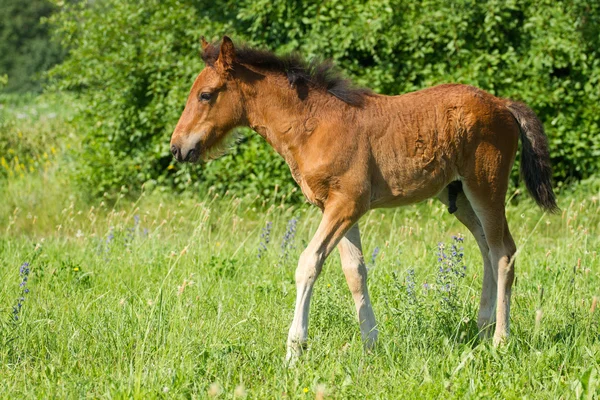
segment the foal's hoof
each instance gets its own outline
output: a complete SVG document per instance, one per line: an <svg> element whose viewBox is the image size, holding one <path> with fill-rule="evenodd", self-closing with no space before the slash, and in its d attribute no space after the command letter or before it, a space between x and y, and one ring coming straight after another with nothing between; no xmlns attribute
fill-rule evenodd
<svg viewBox="0 0 600 400"><path fill-rule="evenodd" d="M508 336L505 334L495 334L493 338L493 343L494 347L499 347L505 345L508 339Z"/></svg>
<svg viewBox="0 0 600 400"><path fill-rule="evenodd" d="M293 367L299 359L302 354L306 351L307 347L307 342L298 343L300 342L291 342L293 343L288 343L287 347L286 358L286 363L288 367Z"/></svg>
<svg viewBox="0 0 600 400"><path fill-rule="evenodd" d="M479 319L477 325L479 330L479 334L478 335L480 340L485 340L491 338L494 333L495 329L495 320L483 319Z"/></svg>
<svg viewBox="0 0 600 400"><path fill-rule="evenodd" d="M369 332L368 336L365 338L363 338L363 348L366 353L371 353L375 348L377 343L378 337L378 332L375 328L373 331Z"/></svg>

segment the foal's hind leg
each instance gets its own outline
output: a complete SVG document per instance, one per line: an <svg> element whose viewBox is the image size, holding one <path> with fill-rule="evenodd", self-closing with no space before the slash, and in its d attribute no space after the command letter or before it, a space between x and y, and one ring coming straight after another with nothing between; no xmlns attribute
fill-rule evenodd
<svg viewBox="0 0 600 400"><path fill-rule="evenodd" d="M468 228L474 237L479 247L481 253L484 266L483 280L478 317L478 325L481 337L485 337L489 334L490 328L495 322L497 287L496 277L493 271L489 255L489 249L482 226L469 201L462 190L457 196L456 201L456 210L454 214L461 223ZM438 195L439 200L447 206L449 205L448 187Z"/></svg>
<svg viewBox="0 0 600 400"><path fill-rule="evenodd" d="M359 227L356 223L346 234L339 244L338 249L340 253L342 267L348 285L355 303L363 342L366 349L371 348L377 340L378 332L376 326L376 322L367 287L367 271L362 252Z"/></svg>
<svg viewBox="0 0 600 400"><path fill-rule="evenodd" d="M496 191L492 196L489 189L473 184L466 184L463 189L481 223L489 249L489 257L494 276L497 283L496 306L496 326L494 336L494 344L499 345L509 334L509 321L511 292L514 279L514 256L516 249L514 241L509 231L505 215L504 200L505 190Z"/></svg>

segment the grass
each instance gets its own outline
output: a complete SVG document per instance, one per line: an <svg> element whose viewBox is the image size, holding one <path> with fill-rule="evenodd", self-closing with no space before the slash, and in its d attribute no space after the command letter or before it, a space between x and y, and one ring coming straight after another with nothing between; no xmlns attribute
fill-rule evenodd
<svg viewBox="0 0 600 400"><path fill-rule="evenodd" d="M200 198L149 193L132 202L123 198L114 205L84 203L68 182L61 165L0 180L0 280L0 393L7 398L208 398L442 398L597 398L600 394L600 310L591 311L593 296L600 296L600 202L597 184L590 182L560 196L561 215L545 216L527 198L508 206L509 223L519 249L511 319L512 335L506 346L495 349L489 341L478 341L475 322L481 285L482 268L476 242L438 201L398 209L371 211L361 222L371 295L380 328L380 343L372 353L364 354L352 300L344 280L337 254L330 256L316 285L310 315L309 350L294 368L284 366L285 342L295 300L294 271L299 254L316 229L320 217L314 208L268 204L259 208L253 199L211 196ZM465 275L439 276L438 243L452 246L452 235L464 234L464 255ZM283 253L281 245L291 218L298 218L296 231ZM19 269L25 261L31 263L25 286ZM261 235L268 221L272 223L269 244ZM12 309L23 298L17 321ZM450 283L451 295L441 289L441 281Z"/></svg>

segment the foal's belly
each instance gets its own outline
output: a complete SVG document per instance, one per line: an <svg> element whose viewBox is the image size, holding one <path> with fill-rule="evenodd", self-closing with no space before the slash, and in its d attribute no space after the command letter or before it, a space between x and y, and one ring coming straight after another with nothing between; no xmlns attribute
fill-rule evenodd
<svg viewBox="0 0 600 400"><path fill-rule="evenodd" d="M424 164L422 162L409 159L404 159L385 169L381 169L373 176L371 188L371 199L370 208L378 208L393 207L413 204L433 197L440 193L449 183L457 178L455 173L445 161L435 161Z"/></svg>

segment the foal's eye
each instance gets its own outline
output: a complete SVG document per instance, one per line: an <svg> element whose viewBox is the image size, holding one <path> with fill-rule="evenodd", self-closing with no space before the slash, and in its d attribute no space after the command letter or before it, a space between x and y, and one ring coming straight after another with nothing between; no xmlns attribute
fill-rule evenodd
<svg viewBox="0 0 600 400"><path fill-rule="evenodd" d="M207 92L202 92L199 97L200 100L203 101L209 101L211 98L211 93Z"/></svg>

